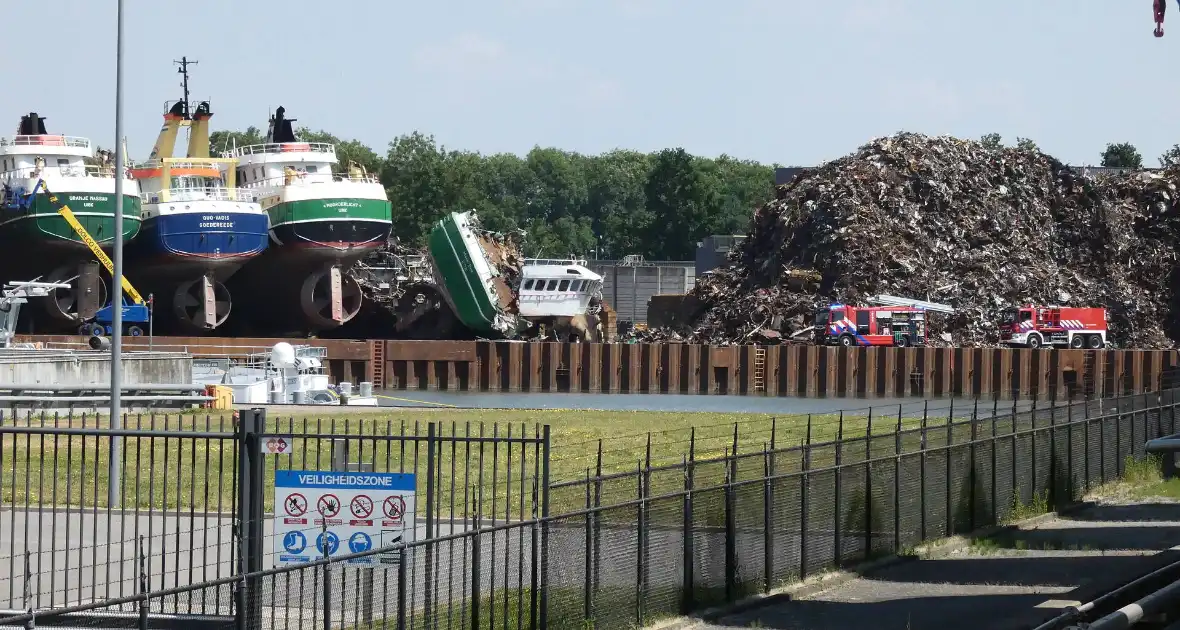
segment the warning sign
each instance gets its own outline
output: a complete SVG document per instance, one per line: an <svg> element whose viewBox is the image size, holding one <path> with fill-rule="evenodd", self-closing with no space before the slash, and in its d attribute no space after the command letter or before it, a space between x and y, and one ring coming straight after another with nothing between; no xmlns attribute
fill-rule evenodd
<svg viewBox="0 0 1180 630"><path fill-rule="evenodd" d="M279 565L319 560L326 553L331 557L364 552L376 548L392 547L415 540L414 507L416 476L412 474L278 470L275 474L275 562ZM347 565L377 568L396 568L401 559L400 551L350 559Z"/></svg>

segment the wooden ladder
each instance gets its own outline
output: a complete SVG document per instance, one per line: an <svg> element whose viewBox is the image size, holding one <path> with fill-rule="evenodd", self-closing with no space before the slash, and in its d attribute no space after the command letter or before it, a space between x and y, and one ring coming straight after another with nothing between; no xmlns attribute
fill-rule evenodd
<svg viewBox="0 0 1180 630"><path fill-rule="evenodd" d="M370 361L371 379L374 389L380 390L385 388L386 384L384 375L385 367L385 341L380 340L370 342Z"/></svg>
<svg viewBox="0 0 1180 630"><path fill-rule="evenodd" d="M764 347L760 346L755 346L754 351L754 358L753 389L756 392L765 391L765 356L766 352Z"/></svg>

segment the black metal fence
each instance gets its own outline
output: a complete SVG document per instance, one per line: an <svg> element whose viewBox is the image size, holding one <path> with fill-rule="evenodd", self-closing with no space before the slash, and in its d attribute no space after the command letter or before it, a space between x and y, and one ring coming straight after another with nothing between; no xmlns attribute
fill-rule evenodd
<svg viewBox="0 0 1180 630"><path fill-rule="evenodd" d="M550 439L545 427L525 433L445 436L434 426L406 436L356 435L281 429L253 415L230 432L171 433L167 439L223 441L237 467L228 468L232 506L226 519L225 563L207 578L196 569L209 561L200 534L177 541L176 504L201 492L176 492L160 471L148 495L164 528L130 535L125 557L73 560L56 587L46 590L45 551L35 544L9 561L18 567L12 616L0 626L23 626L36 612L36 625L176 627L244 624L251 628L614 628L641 625L770 589L817 573L904 550L920 543L1073 502L1091 486L1118 478L1128 457L1143 456L1145 440L1176 431L1174 391L1024 408L974 402L969 409L913 418L900 409L886 434L870 421L862 435L842 435L783 446L771 439L759 450L735 448L719 457L697 457L693 440L680 463L651 465L641 459L631 472L602 474L590 469L581 479L549 483ZM354 458L393 469L420 470L427 531L412 543L301 565L267 569L266 485L271 465L332 469ZM262 440L294 434L306 442L295 455L261 456ZM125 457L135 452L129 442L166 438L123 430L77 434L91 441L123 436ZM41 427L5 426L0 436L34 443L55 433ZM29 518L45 493L27 473L13 487L23 488ZM384 569L354 568L348 560L371 554L402 554ZM105 521L122 515L90 507L77 520L102 535ZM68 576L79 567L100 574L80 590ZM195 469L187 476L212 492L218 477ZM86 506L101 504L101 490L85 482ZM168 452L169 462L192 455L188 444ZM180 521L202 518L183 506ZM32 537L58 518L29 529ZM15 470L28 466L28 449ZM166 541L153 549L152 533ZM57 438L75 435L58 427ZM54 484L71 482L53 473ZM39 465L53 469L50 455Z"/></svg>

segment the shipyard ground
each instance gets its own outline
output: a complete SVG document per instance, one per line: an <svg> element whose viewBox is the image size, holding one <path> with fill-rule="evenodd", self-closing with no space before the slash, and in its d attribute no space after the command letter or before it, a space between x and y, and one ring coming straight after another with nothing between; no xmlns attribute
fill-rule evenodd
<svg viewBox="0 0 1180 630"><path fill-rule="evenodd" d="M1064 607L1078 605L1180 558L1180 502L1171 499L1124 497L1099 497L1093 505L1062 516L1038 518L994 538L978 539L955 550L910 558L846 581L828 589L723 617L715 622L691 625L692 630L724 630L734 628L757 628L825 630L852 630L866 627L866 619L873 619L872 627L884 630L929 630L952 627L968 630L1005 630L1034 627L1058 615Z"/></svg>

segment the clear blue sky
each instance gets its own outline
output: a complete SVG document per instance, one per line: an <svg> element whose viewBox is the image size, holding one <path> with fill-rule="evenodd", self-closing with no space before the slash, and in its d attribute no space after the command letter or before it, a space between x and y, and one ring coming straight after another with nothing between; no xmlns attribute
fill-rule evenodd
<svg viewBox="0 0 1180 630"><path fill-rule="evenodd" d="M786 164L812 164L848 153L872 137L905 130L976 138L988 132L1031 137L1046 151L1070 163L1095 163L1107 141L1130 141L1140 148L1148 165L1180 138L1180 89L1175 78L1180 56L1180 6L1170 1L1166 38L1152 38L1151 0L725 0L437 0L431 3L396 0L126 0L125 126L133 159L145 157L159 129L164 100L179 98L178 76L172 61L186 55L199 61L192 78L194 96L212 98L214 128L265 127L268 112L281 104L302 124L362 140L382 153L395 136L420 129L453 148L524 153L536 144L596 154L617 147L648 151L674 145L710 157L720 154ZM11 134L23 112L40 112L55 133L88 136L105 146L112 146L114 111L115 0L7 0L3 4L5 62L0 65L0 133Z"/></svg>

